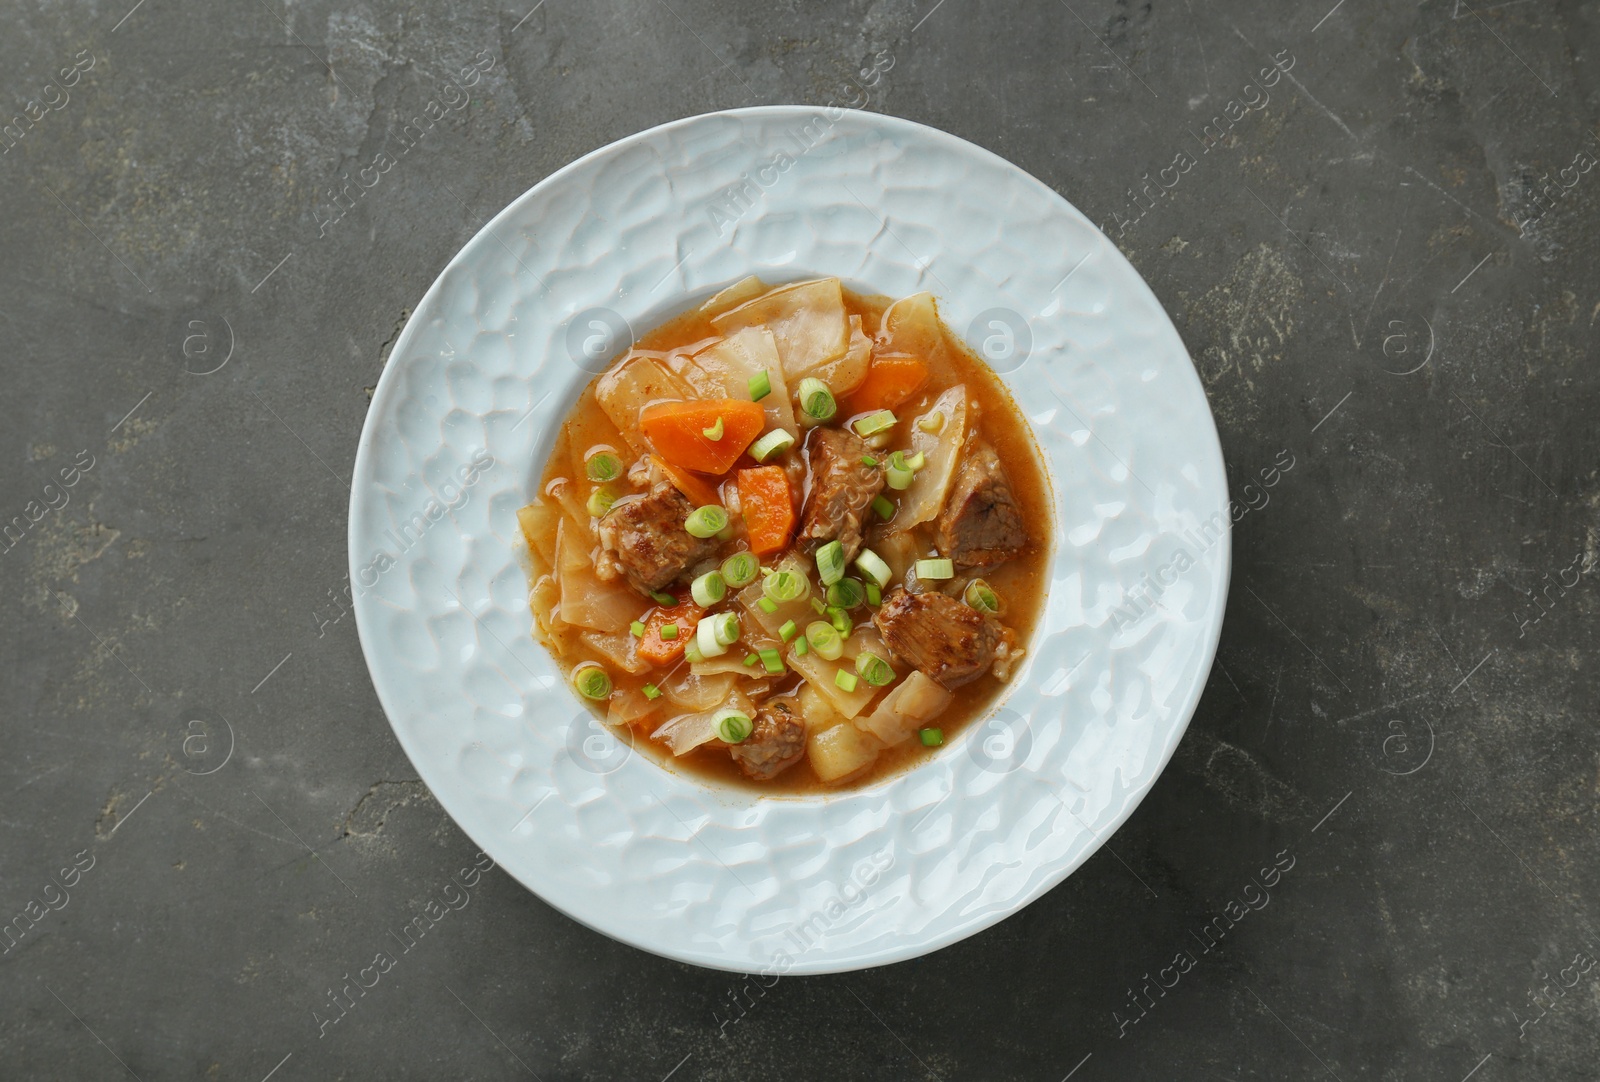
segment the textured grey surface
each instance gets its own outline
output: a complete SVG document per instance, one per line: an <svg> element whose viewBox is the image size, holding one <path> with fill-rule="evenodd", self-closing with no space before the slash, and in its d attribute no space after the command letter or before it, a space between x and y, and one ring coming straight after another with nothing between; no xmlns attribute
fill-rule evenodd
<svg viewBox="0 0 1600 1082"><path fill-rule="evenodd" d="M3 907L16 944L0 960L0 1076L24 1078L663 1078L1193 1079L1594 1079L1600 1051L1597 687L1593 667L1600 517L1595 460L1596 185L1594 3L1318 3L775 4L692 2L522 7L147 0L139 5L26 3L0 13L8 114L22 118L0 144L5 403L0 521L21 520L0 559L6 760L0 770ZM1241 507L1229 617L1208 692L1175 760L1134 818L1069 882L998 928L918 962L840 977L743 982L640 955L557 915L496 870L459 891L474 850L414 778L375 703L349 616L338 620L349 469L371 387L399 322L456 248L514 195L575 156L653 123L725 106L863 100L870 107L946 128L1017 161L1105 225L1172 312L1207 384ZM494 67L403 155L400 129L485 49ZM385 152L396 161L339 221L330 195ZM1129 194L1183 151L1195 159L1165 196ZM449 913L407 952L401 930L433 900ZM1275 86L1244 88L1283 49L1294 65ZM869 91L849 82L883 50L895 64ZM85 69L66 91L43 88L83 51ZM342 1016L327 1003L348 972L353 999ZM1203 929L1232 910L1234 926L1213 946ZM1281 454L1295 466L1248 488Z"/></svg>

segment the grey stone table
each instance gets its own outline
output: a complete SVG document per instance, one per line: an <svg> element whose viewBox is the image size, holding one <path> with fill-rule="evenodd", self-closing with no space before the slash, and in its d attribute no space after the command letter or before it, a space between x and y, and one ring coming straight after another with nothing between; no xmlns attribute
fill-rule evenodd
<svg viewBox="0 0 1600 1082"><path fill-rule="evenodd" d="M0 11L3 403L0 839L0 1077L23 1079L768 1079L1593 1079L1600 1076L1597 648L1600 488L1596 467L1600 5L1569 0L1045 1L920 0L381 3L370 0L19 0ZM1210 394L1239 505L1229 614L1205 697L1175 759L1128 825L1059 889L986 933L906 965L763 987L652 957L589 932L475 857L391 737L342 606L348 479L370 392L410 308L457 248L513 197L572 158L649 125L721 107L836 100L942 127L1014 160L1101 222L1170 310ZM402 953L406 924L464 879L461 905ZM347 211L346 184L381 178Z"/></svg>

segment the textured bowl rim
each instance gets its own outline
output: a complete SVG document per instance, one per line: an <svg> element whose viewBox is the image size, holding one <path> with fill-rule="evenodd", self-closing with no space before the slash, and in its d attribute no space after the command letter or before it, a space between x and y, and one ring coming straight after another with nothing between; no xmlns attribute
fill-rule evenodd
<svg viewBox="0 0 1600 1082"><path fill-rule="evenodd" d="M1020 911L1060 884L1087 862L1134 813L1166 768L1194 716L1216 660L1231 581L1232 561L1232 523L1230 518L1218 558L1216 597L1193 682L1186 692L1146 777L1130 789L1111 821L1092 833L1093 843L1038 878L1031 888L1014 895L1004 906L952 924L923 939L809 966L801 959L784 975L817 975L856 971L920 957L971 937ZM470 249L544 190L554 187L595 160L616 155L667 133L721 118L778 119L811 116L831 107L788 103L719 110L674 119L609 142L564 165L525 190L481 226L451 257L413 308L413 314L392 347L391 356L404 356L420 330L416 313L427 310ZM1189 366L1174 373L1198 394L1210 438L1203 450L1226 486L1225 464L1213 410L1180 332L1142 274L1092 220L1058 192L1021 167L983 147L938 128L888 114L852 109L842 111L863 116L887 130L900 130L1012 172L1093 229L1164 318ZM505 868L525 888L568 917L602 935L663 958L719 971L749 973L751 967L674 943L631 937L625 927L608 929L546 897L534 883ZM379 377L357 444L353 478L367 473L377 436L374 422L401 380L392 366L385 366ZM420 775L424 774L414 742L393 720L395 713L373 667L371 635L355 605L358 636L372 686L398 743ZM353 487L347 525L349 568L354 582L359 570L356 506L361 492ZM486 845L451 813L452 822L487 854L505 844ZM656 768L675 785L690 785L686 774ZM1054 566L1062 553L1056 544L1048 566ZM1059 500L1065 492L1059 485L1053 495ZM1000 380L1016 391L1003 373Z"/></svg>

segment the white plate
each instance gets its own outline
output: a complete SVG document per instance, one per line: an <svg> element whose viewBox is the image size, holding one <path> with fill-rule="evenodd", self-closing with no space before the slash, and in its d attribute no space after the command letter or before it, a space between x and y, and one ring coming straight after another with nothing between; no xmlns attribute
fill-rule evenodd
<svg viewBox="0 0 1600 1082"><path fill-rule="evenodd" d="M1131 812L1170 757L1198 701L1219 637L1229 570L1227 488L1218 441L1203 391L1177 332L1139 275L1078 210L1018 168L963 140L901 119L836 109L768 106L688 118L626 138L565 167L515 200L457 254L417 307L379 379L357 454L348 541L360 636L378 695L400 742L437 798L483 851L547 902L608 936L684 962L742 972L833 972L903 960L957 941L1017 911L1075 870ZM931 289L947 322L1004 373L1030 420L1054 481L1055 535L1048 602L1025 665L996 712L912 771L830 797L773 799L699 784L619 742L581 707L532 633L516 511L532 493L562 417L585 383L640 332L750 272L775 282L834 274L860 290L897 296Z"/></svg>

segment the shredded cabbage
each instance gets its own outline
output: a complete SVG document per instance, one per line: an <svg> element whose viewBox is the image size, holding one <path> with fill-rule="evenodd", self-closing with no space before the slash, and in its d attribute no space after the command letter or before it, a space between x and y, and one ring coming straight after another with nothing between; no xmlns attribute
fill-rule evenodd
<svg viewBox="0 0 1600 1082"><path fill-rule="evenodd" d="M942 393L928 412L942 412L946 421L937 433L926 432L919 426L912 426L911 439L913 453L920 452L925 456L925 462L901 497L893 525L896 530L905 530L935 518L943 508L961 450L966 438L968 411L966 387L958 384Z"/></svg>
<svg viewBox="0 0 1600 1082"><path fill-rule="evenodd" d="M819 367L843 356L850 347L850 331L839 278L828 278L781 286L714 318L711 324L725 336L748 327L767 327L774 336L786 382L792 386Z"/></svg>
<svg viewBox="0 0 1600 1082"><path fill-rule="evenodd" d="M754 718L755 709L748 697L738 691L733 691L727 698L712 709L680 715L669 720L651 734L652 739L663 740L677 757L716 738L715 729L715 715L725 707L735 709L746 716Z"/></svg>

